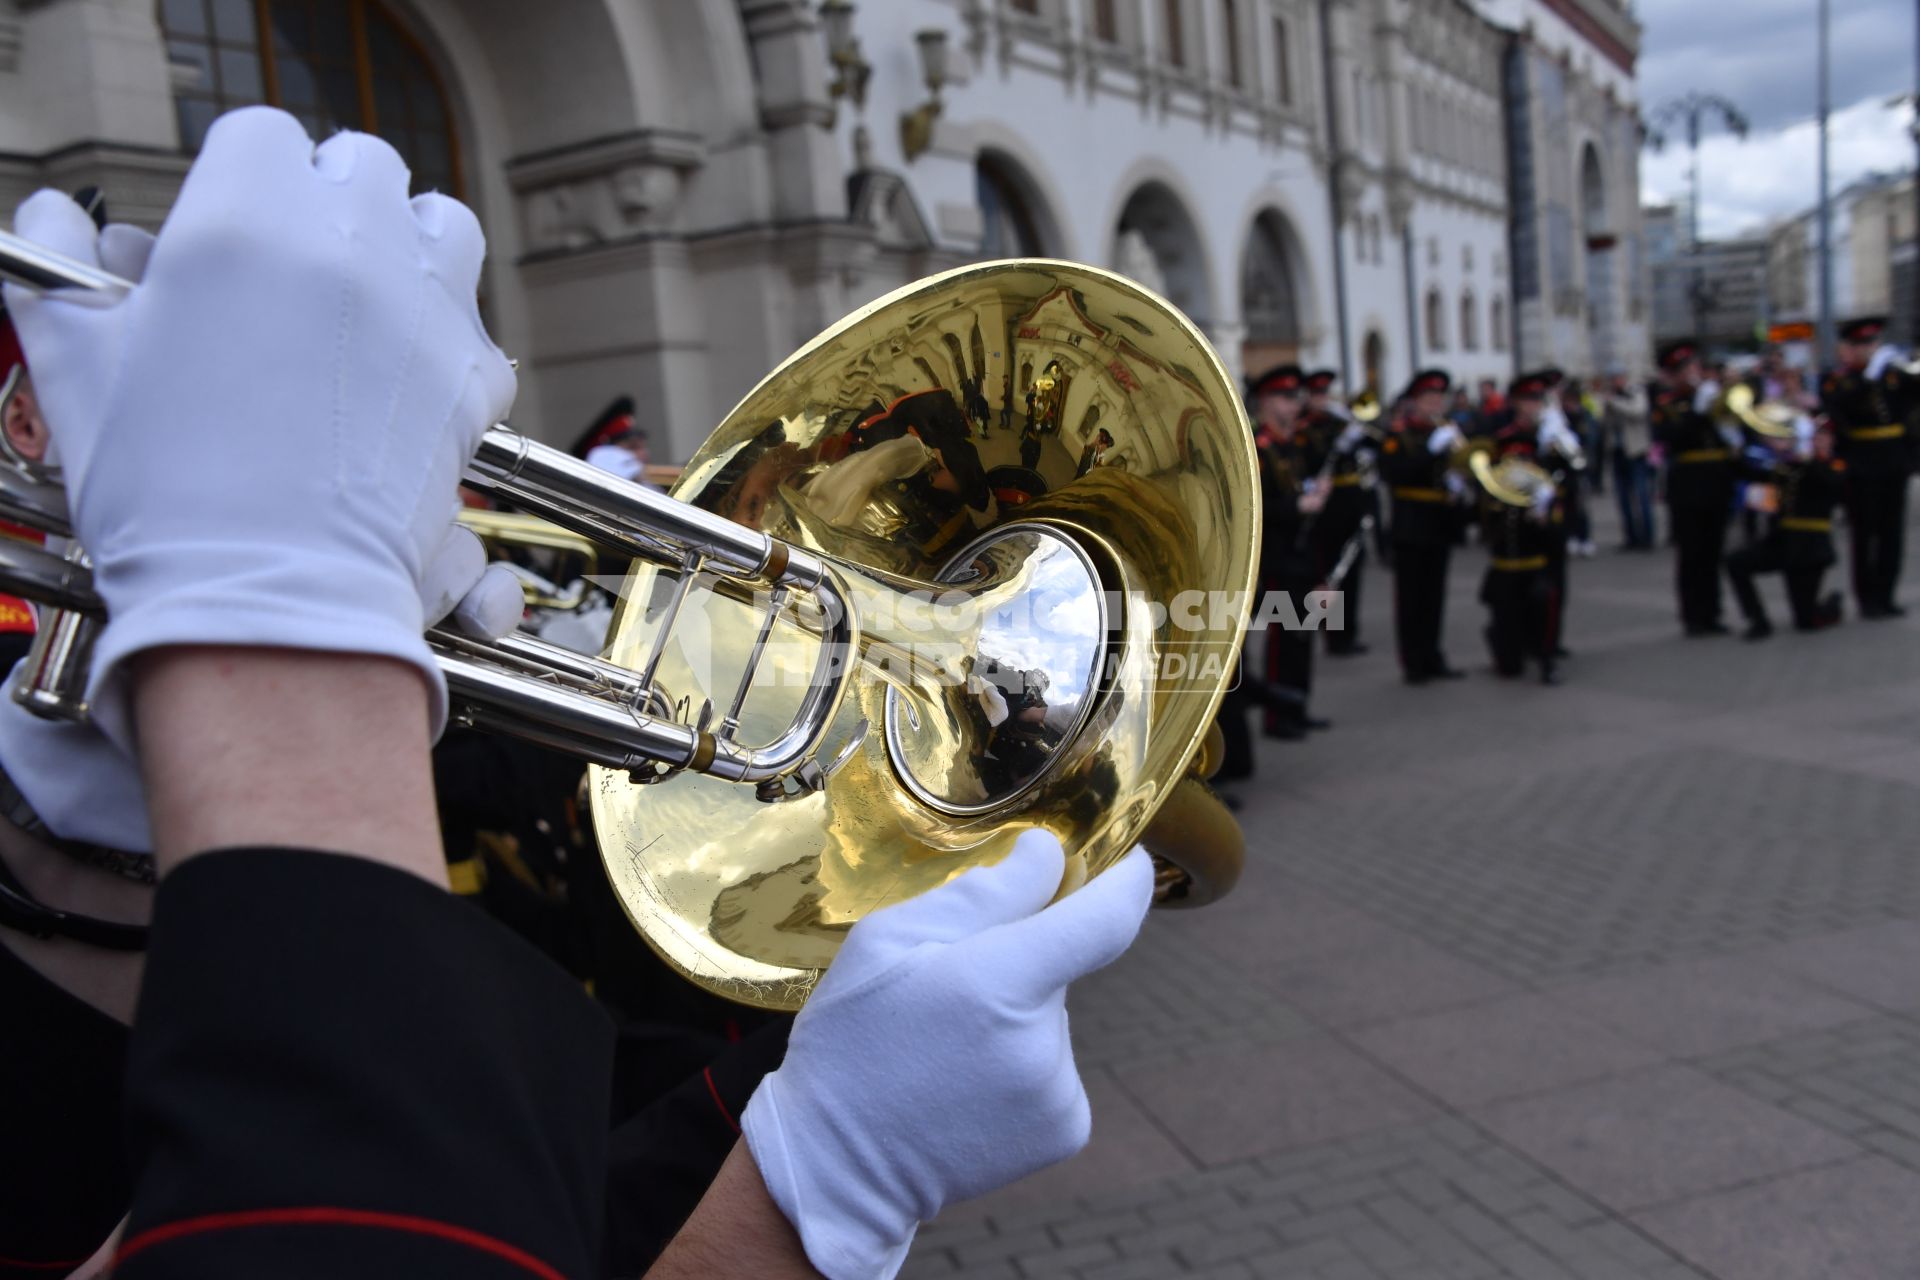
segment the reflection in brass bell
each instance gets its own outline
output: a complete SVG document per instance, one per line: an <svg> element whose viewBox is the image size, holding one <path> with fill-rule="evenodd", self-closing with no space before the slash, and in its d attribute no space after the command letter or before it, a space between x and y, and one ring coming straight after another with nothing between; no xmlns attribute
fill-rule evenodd
<svg viewBox="0 0 1920 1280"><path fill-rule="evenodd" d="M964 268L911 285L837 323L761 383L695 453L673 496L821 555L853 599L856 670L808 784L780 798L688 771L663 786L637 786L623 771L594 767L589 790L609 877L632 920L669 964L716 993L763 1007L797 1008L858 918L1004 855L1020 829L1047 827L1066 847L1068 892L1144 839L1161 863L1162 900L1195 906L1230 888L1243 856L1237 827L1192 771L1236 662L1258 554L1253 439L1233 384L1201 333L1167 303L1129 280L1083 265L1025 259ZM788 606L763 637L755 602L702 575L691 585L657 672L657 686L679 705L727 707L752 653L763 659L738 715L744 738L772 736L792 715L820 643L805 607ZM680 571L640 563L627 582L605 656L632 667L648 654ZM1178 828L1148 830L1164 806Z"/></svg>

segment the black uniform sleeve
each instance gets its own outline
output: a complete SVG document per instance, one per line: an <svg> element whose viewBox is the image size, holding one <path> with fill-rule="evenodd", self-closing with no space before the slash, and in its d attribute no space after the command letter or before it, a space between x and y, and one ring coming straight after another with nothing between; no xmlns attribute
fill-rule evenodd
<svg viewBox="0 0 1920 1280"><path fill-rule="evenodd" d="M146 976L129 1052L126 1105L135 1195L115 1275L122 1280L341 1277L408 1280L587 1277L596 1273L603 1197L612 1028L580 988L536 952L454 897L408 874L353 857L288 849L215 851L190 861L160 885Z"/></svg>
<svg viewBox="0 0 1920 1280"><path fill-rule="evenodd" d="M644 1274L686 1222L740 1136L739 1116L762 1078L784 1058L791 1019L779 1019L730 1046L704 1067L618 1125L611 1136L607 1185L606 1274L619 1280Z"/></svg>

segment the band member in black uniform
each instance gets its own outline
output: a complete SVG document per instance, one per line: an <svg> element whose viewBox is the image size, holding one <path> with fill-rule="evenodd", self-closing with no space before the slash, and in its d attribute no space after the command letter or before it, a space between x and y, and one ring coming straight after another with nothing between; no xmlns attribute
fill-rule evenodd
<svg viewBox="0 0 1920 1280"><path fill-rule="evenodd" d="M1858 319L1841 327L1837 366L1822 382L1822 408L1833 427L1835 456L1845 464L1854 597L1863 619L1885 619L1905 614L1894 598L1903 560L1908 482L1914 462L1914 414L1920 406L1920 380L1894 362L1892 349L1879 345L1885 326L1884 317Z"/></svg>
<svg viewBox="0 0 1920 1280"><path fill-rule="evenodd" d="M1324 506L1311 527L1312 552L1319 581L1326 582L1351 542L1356 548L1338 588L1344 593L1344 626L1339 630L1328 630L1326 652L1331 656L1358 656L1368 650L1360 638L1362 591L1366 565L1365 522L1370 517L1378 522L1378 494L1371 481L1377 453L1377 436L1332 401L1329 394L1338 374L1326 369L1307 376L1306 430L1321 461L1320 479L1327 487Z"/></svg>
<svg viewBox="0 0 1920 1280"><path fill-rule="evenodd" d="M293 116L256 106L216 120L157 241L127 227L96 234L65 196L41 191L15 215L18 235L136 281L124 299L8 293L48 425L67 465L72 528L93 558L106 618L92 669L89 734L110 749L61 783L123 798L134 758L159 881L124 1081L131 1206L112 1270L117 1278L594 1276L601 1267L611 1029L576 982L449 893L426 746L446 726L451 699L422 631L456 482L486 429L511 407L515 375L473 310L485 243L471 211L441 195L408 198L409 173L391 146L361 133L337 133L317 148ZM1057 839L1031 830L996 864L856 924L796 1023L790 1049L738 1113L741 1137L655 1276L894 1273L919 1226L945 1203L1002 1185L1085 1146L1088 1111L1060 1014L1066 985L1125 949L1152 897L1152 865L1139 850L1057 904L1065 863ZM7 911L56 926L55 943L83 940L8 884ZM11 1140L37 1100L12 1095ZM340 488L357 493L353 519L340 518ZM339 236L355 253L318 253ZM943 1141L928 1116L967 1140Z"/></svg>
<svg viewBox="0 0 1920 1280"><path fill-rule="evenodd" d="M1490 562L1479 594L1490 615L1486 635L1496 673L1509 679L1523 675L1528 658L1538 661L1542 683L1557 684L1559 590L1551 554L1556 541L1564 545L1564 491L1555 477L1547 471L1530 492L1481 496L1482 530ZM1510 406L1494 433L1494 460L1516 456L1540 463L1539 445L1547 393L1546 379L1534 373L1515 380L1509 392ZM1527 499L1527 505L1517 505L1515 498Z"/></svg>
<svg viewBox="0 0 1920 1280"><path fill-rule="evenodd" d="M1764 517L1764 528L1757 540L1728 554L1725 567L1746 622L1745 640L1764 640L1774 631L1754 582L1755 575L1779 572L1783 575L1795 630L1812 631L1835 625L1843 615L1838 591L1822 597L1821 584L1827 569L1837 561L1831 536L1832 514L1843 496L1846 465L1835 459L1833 434L1803 418L1792 435L1759 438L1744 454L1740 469L1751 493L1764 496L1748 505Z"/></svg>
<svg viewBox="0 0 1920 1280"><path fill-rule="evenodd" d="M1694 637L1728 634L1721 617L1721 564L1734 484L1733 447L1739 440L1710 416L1719 396L1718 386L1704 382L1698 348L1690 341L1665 345L1658 358L1662 377L1650 389L1652 439L1663 450L1671 528L1676 550L1676 586L1684 634Z"/></svg>
<svg viewBox="0 0 1920 1280"><path fill-rule="evenodd" d="M1311 492L1316 466L1302 418L1305 392L1304 376L1298 365L1282 365L1256 377L1251 387L1262 488L1263 516L1261 590L1287 595L1297 617L1317 581L1311 548L1307 540L1307 524L1319 510L1323 495ZM1303 739L1308 729L1324 726L1307 713L1312 681L1313 632L1270 622L1264 641L1261 700L1264 704L1264 731L1268 736L1289 740Z"/></svg>
<svg viewBox="0 0 1920 1280"><path fill-rule="evenodd" d="M1456 528L1455 499L1464 489L1452 466L1453 452L1464 440L1457 428L1443 419L1452 380L1443 370L1426 370L1415 375L1407 390L1404 411L1381 448L1380 475L1391 498L1396 637L1405 682L1418 685L1437 679L1459 679L1464 673L1449 665L1441 648L1448 566Z"/></svg>
<svg viewBox="0 0 1920 1280"><path fill-rule="evenodd" d="M1586 460L1580 435L1570 425L1563 401L1564 372L1551 367L1524 376L1518 380L1540 388L1540 407L1524 429L1519 429L1512 413L1495 425L1495 430L1518 430L1533 461L1551 474L1558 494L1547 525L1548 572L1552 582L1554 606L1553 633L1556 658L1572 656L1563 644L1570 592L1568 565L1572 548L1579 530L1591 531L1584 489ZM1508 442L1507 449L1518 447L1519 441Z"/></svg>

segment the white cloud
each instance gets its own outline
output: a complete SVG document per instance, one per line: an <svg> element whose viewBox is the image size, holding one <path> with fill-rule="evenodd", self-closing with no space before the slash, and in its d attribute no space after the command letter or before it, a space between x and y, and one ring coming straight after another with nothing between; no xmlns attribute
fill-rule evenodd
<svg viewBox="0 0 1920 1280"><path fill-rule="evenodd" d="M1752 134L1744 141L1719 132L1704 139L1701 146L1701 235L1708 239L1719 239L1759 231L1771 222L1814 206L1818 197L1818 133L1815 121L1802 121L1769 132ZM1904 104L1890 108L1885 98L1876 95L1833 114L1830 125L1832 187L1836 191L1871 172L1913 169L1916 146L1909 128L1913 112ZM1683 199L1687 195L1689 156L1683 140L1670 140L1665 152L1645 152L1641 166L1643 203L1656 204Z"/></svg>

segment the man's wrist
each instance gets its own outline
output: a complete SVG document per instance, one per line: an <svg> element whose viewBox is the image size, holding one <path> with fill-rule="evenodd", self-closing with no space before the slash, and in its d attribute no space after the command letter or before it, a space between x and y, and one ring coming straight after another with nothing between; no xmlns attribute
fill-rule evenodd
<svg viewBox="0 0 1920 1280"><path fill-rule="evenodd" d="M216 848L275 846L337 849L405 870L444 886L445 876L428 759L429 688L417 669L403 662L354 654L225 647L168 647L141 653L131 664L133 710L161 874L194 854Z"/></svg>

